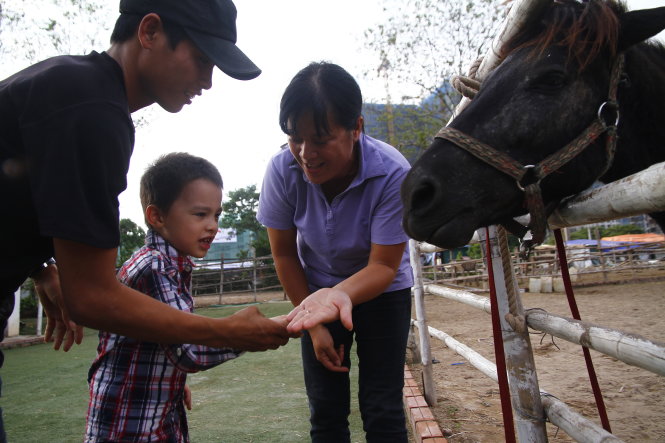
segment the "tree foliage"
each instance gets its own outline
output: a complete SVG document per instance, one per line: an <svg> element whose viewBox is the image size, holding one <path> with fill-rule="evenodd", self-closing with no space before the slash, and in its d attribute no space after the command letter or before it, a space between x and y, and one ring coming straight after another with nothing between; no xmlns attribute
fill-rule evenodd
<svg viewBox="0 0 665 443"><path fill-rule="evenodd" d="M270 254L270 248L266 229L256 219L256 215L258 207L259 193L256 189L256 185L249 185L249 186L228 192L228 200L223 203L223 215L219 225L224 228L233 229L236 233L249 231L254 234L251 244L255 249L256 256L264 256Z"/></svg>
<svg viewBox="0 0 665 443"><path fill-rule="evenodd" d="M112 28L118 15L117 1L94 0L0 0L0 78L4 78L25 67L52 56L67 54L77 55L86 54L94 50L101 51L107 49ZM152 111L149 106L134 114L133 119L136 127L146 126L152 117Z"/></svg>
<svg viewBox="0 0 665 443"><path fill-rule="evenodd" d="M613 225L608 227L596 226L589 227L589 229L583 228L573 232L570 236L570 240L579 239L592 239L630 234L639 234L644 233L643 229L633 224L627 224L625 225ZM589 230L591 233L591 237L589 237Z"/></svg>
<svg viewBox="0 0 665 443"><path fill-rule="evenodd" d="M414 150L419 151L427 147L436 131L447 122L461 96L450 85L447 79L456 74L466 74L470 65L487 50L506 12L505 0L465 0L453 2L445 2L433 0L383 0L387 20L365 31L365 46L376 56L375 68L365 72L366 77L384 82L386 92L385 100L389 104L382 118L387 121L388 133L387 141L400 149L406 149L407 158ZM404 108L408 118L395 118L395 111ZM398 99L394 99L397 88ZM403 108L407 104L416 106Z"/></svg>
<svg viewBox="0 0 665 443"><path fill-rule="evenodd" d="M138 249L144 245L145 239L145 231L130 219L124 218L120 220L120 244L116 264L119 266L123 264Z"/></svg>
<svg viewBox="0 0 665 443"><path fill-rule="evenodd" d="M98 48L108 40L117 3L100 0L33 0L29 2L30 8L26 8L26 0L3 0L0 4L0 52L4 63L11 61L23 64L32 63L48 57L60 54L83 54Z"/></svg>

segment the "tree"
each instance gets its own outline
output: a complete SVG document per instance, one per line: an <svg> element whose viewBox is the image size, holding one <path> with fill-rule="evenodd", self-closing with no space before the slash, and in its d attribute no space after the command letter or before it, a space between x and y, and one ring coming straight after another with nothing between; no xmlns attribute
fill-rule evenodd
<svg viewBox="0 0 665 443"><path fill-rule="evenodd" d="M138 249L144 245L145 239L145 231L139 226L131 220L125 218L120 220L120 243L119 250L116 262L116 265L120 266Z"/></svg>
<svg viewBox="0 0 665 443"><path fill-rule="evenodd" d="M27 9L25 0L3 0L0 5L0 22L1 26L0 53L5 64L8 60L33 63L44 58L60 54L82 54L98 48L102 44L102 40L107 41L112 18L116 12L115 5L103 0L31 0Z"/></svg>
<svg viewBox="0 0 665 443"><path fill-rule="evenodd" d="M251 245L255 250L256 256L265 256L271 253L266 229L256 219L256 212L258 207L259 193L256 189L256 185L249 185L249 186L228 192L228 201L223 203L223 215L219 225L224 228L233 229L236 233L248 231L253 234L253 239Z"/></svg>
<svg viewBox="0 0 665 443"><path fill-rule="evenodd" d="M588 226L588 229L584 227L574 232L570 236L570 240L581 239L596 239L596 236L603 237L609 237L628 234L639 234L644 233L643 229L633 224L627 224L625 225L614 225L607 227Z"/></svg>
<svg viewBox="0 0 665 443"><path fill-rule="evenodd" d="M602 237L609 237L621 235L632 234L641 234L645 231L640 227L633 224L627 224L625 225L616 225L610 226L601 230Z"/></svg>
<svg viewBox="0 0 665 443"><path fill-rule="evenodd" d="M383 117L387 121L388 133L387 141L400 149L406 150L405 155L409 157L427 147L436 131L446 124L461 96L450 85L447 79L453 74L467 74L468 68L489 46L506 11L505 0L468 0L456 2L445 2L433 0L384 0L384 11L389 17L384 22L365 31L366 47L376 55L375 69L366 71L364 76L384 82L386 92L385 100L388 104ZM396 105L392 103L392 94L397 84L401 91ZM396 112L406 113L401 118Z"/></svg>
<svg viewBox="0 0 665 443"><path fill-rule="evenodd" d="M106 49L114 22L118 14L117 3L103 0L20 0L0 0L0 80L29 65L52 56L64 54L86 54L94 50ZM154 112L151 107L147 107L133 114L134 125L138 128L148 126Z"/></svg>

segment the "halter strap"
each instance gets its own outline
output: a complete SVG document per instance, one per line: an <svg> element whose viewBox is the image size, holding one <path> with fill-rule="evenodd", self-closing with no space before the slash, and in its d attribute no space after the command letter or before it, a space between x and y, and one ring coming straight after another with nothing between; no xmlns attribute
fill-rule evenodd
<svg viewBox="0 0 665 443"><path fill-rule="evenodd" d="M618 54L611 69L608 100L601 105L598 111L598 117L576 138L561 149L550 155L535 165L524 165L502 152L452 127L444 127L434 137L450 141L489 165L515 179L519 188L525 192L525 203L531 216L531 221L528 227L532 234L531 244L542 243L548 226L540 185L543 179L572 160L596 140L601 135L607 131L606 148L606 162L598 178L605 174L613 162L616 145L616 131L619 120L619 112L617 98L618 85L623 72L624 54ZM504 225L509 231L522 238L527 230L516 227L517 222L512 223L508 221ZM523 183L526 179L530 183Z"/></svg>

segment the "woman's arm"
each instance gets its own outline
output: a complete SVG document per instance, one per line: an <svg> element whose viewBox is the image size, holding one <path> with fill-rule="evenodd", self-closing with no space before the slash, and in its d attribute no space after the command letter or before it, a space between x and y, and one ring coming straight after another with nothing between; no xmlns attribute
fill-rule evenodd
<svg viewBox="0 0 665 443"><path fill-rule="evenodd" d="M367 266L335 286L334 288L343 291L348 295L354 306L367 302L377 297L387 289L396 277L397 271L401 262L406 243L402 243L394 245L380 245L372 243Z"/></svg>
<svg viewBox="0 0 665 443"><path fill-rule="evenodd" d="M280 281L293 305L298 307L309 295L309 288L304 271L297 252L297 232L295 228L288 230L282 230L267 228L272 253L275 263L275 267ZM322 324L311 327L309 331L317 359L328 369L335 372L348 372L348 368L342 366L343 356L343 346L336 349L329 331Z"/></svg>
<svg viewBox="0 0 665 443"><path fill-rule="evenodd" d="M297 253L297 242L296 244L297 233L296 229L283 230L267 228L269 240L277 274L280 281L287 295L294 306L298 306L309 294L309 290L304 271Z"/></svg>

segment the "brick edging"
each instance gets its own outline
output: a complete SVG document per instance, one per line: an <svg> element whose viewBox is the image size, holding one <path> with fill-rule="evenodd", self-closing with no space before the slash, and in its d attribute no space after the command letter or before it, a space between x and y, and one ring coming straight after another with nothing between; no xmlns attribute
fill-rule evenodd
<svg viewBox="0 0 665 443"><path fill-rule="evenodd" d="M405 411L415 439L416 443L447 443L447 442L427 403L410 371L408 365L404 366L404 379L403 398Z"/></svg>

